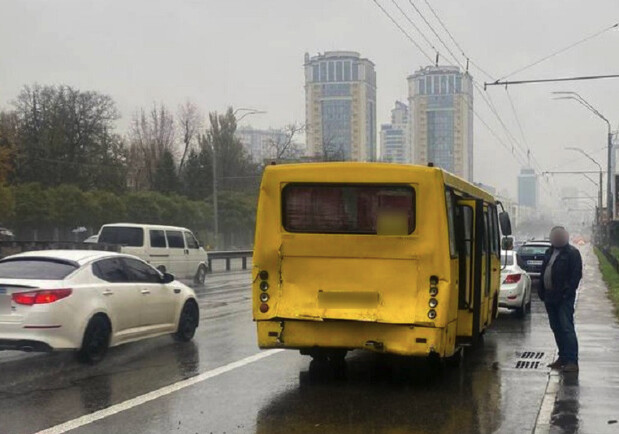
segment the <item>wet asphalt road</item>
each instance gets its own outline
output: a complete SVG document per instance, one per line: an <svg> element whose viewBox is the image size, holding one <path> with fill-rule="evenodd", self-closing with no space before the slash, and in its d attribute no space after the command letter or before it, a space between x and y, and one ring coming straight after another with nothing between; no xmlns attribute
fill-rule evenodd
<svg viewBox="0 0 619 434"><path fill-rule="evenodd" d="M13 434L37 432L106 408L115 413L91 422L78 419L83 425L71 432L90 433L143 433L166 432L193 433L323 433L508 433L533 432L537 421L548 424L537 428L539 432L619 432L619 425L613 425L607 416L616 404L617 364L605 366L609 371L595 377L596 388L605 382L611 389L605 396L610 399L597 423L585 425L577 414L595 398L595 388L585 389L588 377L570 378L551 376L544 363L554 357L554 346L542 303L534 297L531 315L523 319L508 311L503 311L480 345L467 351L461 367L438 370L422 362L358 352L348 354L346 370L340 371L310 365L310 359L292 351L263 353L260 360L246 359L258 353L250 309L249 272L238 272L210 275L205 289L200 290L201 324L193 343L181 344L164 337L111 349L105 361L94 367L79 365L69 353L39 354L4 353L0 358L0 432ZM536 353L542 362L538 369L516 369L516 362L527 356L523 352ZM612 345L607 334L600 333L600 342L584 346L594 353ZM124 402L154 391L146 403ZM544 397L554 390L549 408ZM180 390L169 392L168 385L180 385ZM190 377L196 384L177 383ZM592 255L585 255L585 261L592 261Z"/></svg>

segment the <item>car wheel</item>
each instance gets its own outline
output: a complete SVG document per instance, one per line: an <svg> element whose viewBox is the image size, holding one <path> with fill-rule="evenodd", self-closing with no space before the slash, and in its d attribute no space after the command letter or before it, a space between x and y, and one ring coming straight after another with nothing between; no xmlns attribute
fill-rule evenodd
<svg viewBox="0 0 619 434"><path fill-rule="evenodd" d="M455 368L459 367L463 359L464 353L463 355L464 349L461 347L457 349L456 350L453 355L445 358L444 362L446 366L451 368Z"/></svg>
<svg viewBox="0 0 619 434"><path fill-rule="evenodd" d="M188 300L185 304L181 312L177 331L174 335L175 340L182 342L188 342L194 337L196 328L198 327L199 321L199 310L195 300Z"/></svg>
<svg viewBox="0 0 619 434"><path fill-rule="evenodd" d="M85 331L81 348L78 353L79 360L85 363L95 364L104 359L108 349L111 332L111 328L109 322L105 316L97 315L91 319Z"/></svg>
<svg viewBox="0 0 619 434"><path fill-rule="evenodd" d="M520 307L516 308L516 313L517 317L522 318L524 318L526 314L526 293L523 295L523 299Z"/></svg>
<svg viewBox="0 0 619 434"><path fill-rule="evenodd" d="M205 265L200 265L198 269L194 278L194 283L198 285L203 285L205 282L207 271L207 269Z"/></svg>

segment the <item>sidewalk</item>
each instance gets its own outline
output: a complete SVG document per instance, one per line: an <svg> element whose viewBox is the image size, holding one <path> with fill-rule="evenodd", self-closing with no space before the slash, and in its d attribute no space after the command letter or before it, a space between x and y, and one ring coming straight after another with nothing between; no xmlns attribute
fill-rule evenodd
<svg viewBox="0 0 619 434"><path fill-rule="evenodd" d="M588 434L619 433L619 323L614 315L612 303L607 295L607 289L600 272L598 261L591 246L587 245L581 249L584 264L583 277L577 302L576 315L576 327L580 348L580 374L557 374L552 376L548 386L550 390L554 384L557 392L550 418L550 433L583 433Z"/></svg>

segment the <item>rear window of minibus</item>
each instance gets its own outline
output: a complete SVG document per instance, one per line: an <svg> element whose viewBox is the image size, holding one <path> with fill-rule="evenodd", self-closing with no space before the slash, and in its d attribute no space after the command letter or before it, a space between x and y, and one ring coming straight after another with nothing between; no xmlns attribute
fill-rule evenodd
<svg viewBox="0 0 619 434"><path fill-rule="evenodd" d="M284 229L289 232L320 233L409 235L415 230L415 190L410 186L390 185L342 184L289 184L282 191L282 213Z"/></svg>

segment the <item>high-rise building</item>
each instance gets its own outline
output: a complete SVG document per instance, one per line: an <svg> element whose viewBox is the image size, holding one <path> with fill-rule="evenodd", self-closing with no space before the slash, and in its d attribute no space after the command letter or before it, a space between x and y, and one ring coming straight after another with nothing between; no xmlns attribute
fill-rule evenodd
<svg viewBox="0 0 619 434"><path fill-rule="evenodd" d="M395 105L391 112L391 123L381 125L380 138L380 157L381 161L397 163L412 163L410 143L408 139L408 120L409 116L408 109L408 105L396 100Z"/></svg>
<svg viewBox="0 0 619 434"><path fill-rule="evenodd" d="M370 60L360 57L359 53L344 51L333 51L311 57L306 53L305 58L306 129L307 149L309 156L330 160L376 161L376 77L374 65Z"/></svg>
<svg viewBox="0 0 619 434"><path fill-rule="evenodd" d="M528 167L526 168L522 168L520 173L518 176L518 201L519 205L535 209L538 205L538 179L534 169Z"/></svg>
<svg viewBox="0 0 619 434"><path fill-rule="evenodd" d="M413 152L413 162L424 165L430 162L469 181L473 181L473 87L471 75L461 72L457 66L428 66L417 71L408 77L409 91L409 106L410 114L409 131Z"/></svg>
<svg viewBox="0 0 619 434"><path fill-rule="evenodd" d="M268 159L275 158L277 153L277 144L282 143L286 140L286 135L284 131L276 129L261 130L246 126L237 128L235 135L241 142L246 151L250 156L253 162L258 163L262 163Z"/></svg>

